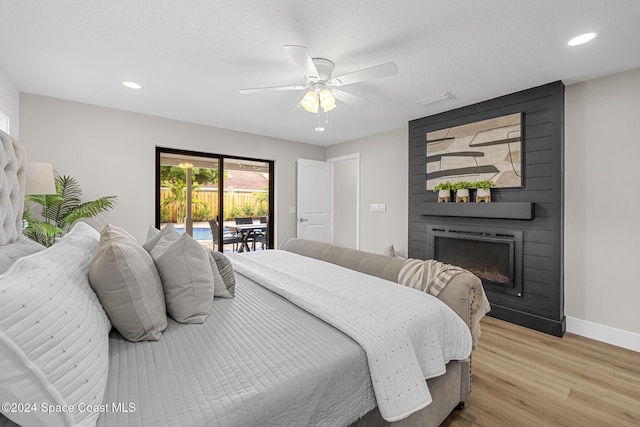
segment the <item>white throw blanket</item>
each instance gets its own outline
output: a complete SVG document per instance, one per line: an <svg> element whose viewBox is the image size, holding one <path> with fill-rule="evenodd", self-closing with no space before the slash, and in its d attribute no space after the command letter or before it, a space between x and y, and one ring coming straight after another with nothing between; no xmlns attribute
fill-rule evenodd
<svg viewBox="0 0 640 427"><path fill-rule="evenodd" d="M362 346L366 353L373 387L382 417L391 422L400 420L430 404L432 400L425 379L436 377L445 373L447 361L467 359L471 351L471 338L469 330L462 319L446 305L433 296L379 278L354 271L332 264L284 251L271 250L230 255L235 271L257 282L348 335Z"/></svg>

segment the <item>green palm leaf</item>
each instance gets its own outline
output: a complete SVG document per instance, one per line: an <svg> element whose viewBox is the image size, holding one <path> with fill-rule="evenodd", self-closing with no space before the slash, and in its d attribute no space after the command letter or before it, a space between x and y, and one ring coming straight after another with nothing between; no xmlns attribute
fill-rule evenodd
<svg viewBox="0 0 640 427"><path fill-rule="evenodd" d="M56 187L58 195L63 199L62 203L55 204L44 209L43 213L43 217L56 224L59 228L64 228L66 218L69 213L81 204L81 199L82 191L79 185L75 179L69 176L60 176L56 174Z"/></svg>
<svg viewBox="0 0 640 427"><path fill-rule="evenodd" d="M42 205L43 209L47 209L63 202L65 200L60 196L56 194L54 195L25 195L25 202L30 202Z"/></svg>
<svg viewBox="0 0 640 427"><path fill-rule="evenodd" d="M87 218L95 216L114 207L116 200L116 196L105 196L93 201L83 203L68 211L68 212L62 219L64 222L64 228L65 230L76 221L81 218Z"/></svg>

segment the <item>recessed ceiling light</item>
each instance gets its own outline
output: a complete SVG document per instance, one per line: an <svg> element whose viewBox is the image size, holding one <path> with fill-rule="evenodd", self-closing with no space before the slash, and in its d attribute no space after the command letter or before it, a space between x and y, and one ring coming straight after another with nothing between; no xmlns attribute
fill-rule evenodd
<svg viewBox="0 0 640 427"><path fill-rule="evenodd" d="M134 89L140 89L142 86L139 84L135 82L126 81L121 83L127 88Z"/></svg>
<svg viewBox="0 0 640 427"><path fill-rule="evenodd" d="M568 41L568 45L571 46L575 46L583 44L588 42L592 40L598 35L594 32L588 32L590 33L585 33L572 38L572 39Z"/></svg>
<svg viewBox="0 0 640 427"><path fill-rule="evenodd" d="M315 131L320 132L324 132L325 130L325 128L323 127L317 127L316 126Z"/></svg>

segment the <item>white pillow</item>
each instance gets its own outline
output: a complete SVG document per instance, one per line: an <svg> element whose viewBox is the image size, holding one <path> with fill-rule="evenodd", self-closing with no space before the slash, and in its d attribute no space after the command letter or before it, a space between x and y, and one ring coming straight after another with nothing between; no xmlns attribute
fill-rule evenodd
<svg viewBox="0 0 640 427"><path fill-rule="evenodd" d="M0 402L37 404L33 412L2 412L6 417L20 425L31 426L52 426L95 425L99 413L78 411L78 404L86 406L102 404L107 381L108 365L108 336L111 325L88 281L87 274L91 260L98 247L98 233L87 224L78 223L73 230L48 249L20 259L0 278ZM42 404L46 409L50 405L73 405L74 411L44 413Z"/></svg>
<svg viewBox="0 0 640 427"><path fill-rule="evenodd" d="M155 265L151 257L136 240L132 235L122 228L107 223L100 235L100 246L91 264L89 271L90 284L95 291L115 328L129 341L158 340L167 325L165 301L161 281Z"/></svg>
<svg viewBox="0 0 640 427"><path fill-rule="evenodd" d="M214 295L214 278L208 256L203 247L189 235L178 233L170 223L157 234L153 235L144 246L150 253L155 263L161 278L168 313L177 321L183 323L203 323L210 314Z"/></svg>

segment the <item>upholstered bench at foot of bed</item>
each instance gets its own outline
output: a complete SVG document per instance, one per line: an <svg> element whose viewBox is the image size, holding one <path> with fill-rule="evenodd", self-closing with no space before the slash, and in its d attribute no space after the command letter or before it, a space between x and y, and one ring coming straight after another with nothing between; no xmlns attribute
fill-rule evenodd
<svg viewBox="0 0 640 427"><path fill-rule="evenodd" d="M282 243L280 249L339 265L343 267L389 280L397 283L399 274L405 259L340 247L326 243L290 238ZM461 403L465 401L470 392L471 372L471 358L467 361L452 361L448 363L446 373L439 377L428 380L429 388L433 398L433 403L404 420L391 424L395 426L437 426ZM480 308L480 302L483 295L481 281L471 273L464 273L454 277L440 293L438 297L463 319L473 333L474 326L472 320ZM352 425L359 427L374 427L391 425L381 417L377 408Z"/></svg>

